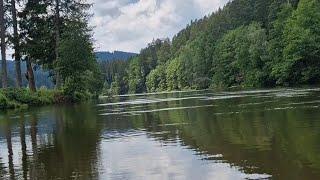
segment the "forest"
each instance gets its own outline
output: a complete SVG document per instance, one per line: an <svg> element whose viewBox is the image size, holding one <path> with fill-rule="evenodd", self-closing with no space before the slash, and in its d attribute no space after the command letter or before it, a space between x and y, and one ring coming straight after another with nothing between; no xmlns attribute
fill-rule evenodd
<svg viewBox="0 0 320 180"><path fill-rule="evenodd" d="M213 13L198 20L193 21L171 39L167 38L154 40L136 56L127 61L113 61L103 68L103 72L108 73L107 80L104 86L104 93L120 94L193 89L222 88L236 87L245 88L256 88L286 86L317 85L320 81L320 0L232 0L222 8Z"/></svg>
<svg viewBox="0 0 320 180"><path fill-rule="evenodd" d="M229 2L223 7L201 19L194 20L172 38L155 39L137 55L133 55L129 60L116 60L105 62L97 62L93 47L92 28L88 25L91 17L89 10L92 5L81 0L0 0L1 54L1 85L0 100L3 107L21 102L29 104L35 100L41 104L50 102L71 101L77 101L101 94L122 94L193 89L224 88L236 87L245 88L256 88L286 86L317 85L320 81L320 0L234 0ZM48 87L41 87L37 89L35 71L39 68L49 72L49 76L55 86L54 90L47 90ZM14 69L15 79L8 75L7 48L13 49ZM14 89L10 85L15 84Z"/></svg>
<svg viewBox="0 0 320 180"><path fill-rule="evenodd" d="M44 104L68 101L80 101L89 97L99 95L103 85L103 78L94 53L92 33L92 28L88 25L91 15L88 11L92 5L81 0L0 0L1 54L1 75L0 108L5 108L15 106L18 104ZM35 71L40 68L48 72L50 77L55 87L55 90L49 90L45 87L37 88ZM14 87L9 86L12 80L8 74L7 49L13 49L14 69ZM24 78L28 81L27 89L24 85ZM26 73L21 71L26 68ZM23 65L27 66L22 68Z"/></svg>

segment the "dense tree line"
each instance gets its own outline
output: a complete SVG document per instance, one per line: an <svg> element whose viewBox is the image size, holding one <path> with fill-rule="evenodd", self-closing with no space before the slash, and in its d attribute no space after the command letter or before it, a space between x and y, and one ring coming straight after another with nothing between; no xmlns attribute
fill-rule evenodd
<svg viewBox="0 0 320 180"><path fill-rule="evenodd" d="M0 0L1 38L2 70L1 78L3 88L8 88L8 78L6 62L6 48L11 47L14 51L13 57L15 61L15 82L17 88L23 87L22 78L24 75L28 81L28 86L31 91L36 92L36 80L34 71L40 67L49 71L56 88L71 96L88 93L97 94L102 88L102 76L94 55L92 40L92 33L88 23L90 17L89 10L92 5L83 0ZM21 71L21 61L25 61L27 71L25 74Z"/></svg>
<svg viewBox="0 0 320 180"><path fill-rule="evenodd" d="M132 58L128 63L123 65L122 69L126 69L125 73L118 74L114 81L110 82L117 93L137 93L169 90L192 89L202 89L212 87L221 88L237 86L244 87L262 87L289 86L307 84L318 84L320 80L320 0L233 0L214 13L199 20L192 21L188 26L171 39L155 40L142 50L139 56Z"/></svg>

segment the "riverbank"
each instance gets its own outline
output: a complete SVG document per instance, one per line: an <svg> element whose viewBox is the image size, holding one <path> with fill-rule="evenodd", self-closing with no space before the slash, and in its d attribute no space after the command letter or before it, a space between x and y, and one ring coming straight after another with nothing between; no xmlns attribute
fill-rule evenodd
<svg viewBox="0 0 320 180"><path fill-rule="evenodd" d="M32 92L28 89L1 89L0 92L0 109L8 109L25 108L29 106L37 106L53 104L58 103L62 93L59 91L54 90L40 89L36 92Z"/></svg>
<svg viewBox="0 0 320 180"><path fill-rule="evenodd" d="M22 88L24 89L20 89L10 88L8 89L1 89L0 92L0 110L10 109L25 108L29 107L30 106L39 106L55 104L69 103L73 103L83 101L92 98L92 96L88 93L89 94L83 93L74 93L73 96L67 95L61 90L52 90L44 88L40 88L37 92L32 92L28 89Z"/></svg>

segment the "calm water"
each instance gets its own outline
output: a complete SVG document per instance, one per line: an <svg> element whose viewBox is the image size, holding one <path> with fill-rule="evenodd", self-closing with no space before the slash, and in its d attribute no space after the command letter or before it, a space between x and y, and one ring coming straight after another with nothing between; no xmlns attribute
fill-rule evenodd
<svg viewBox="0 0 320 180"><path fill-rule="evenodd" d="M110 100L106 99L97 104L90 104L70 106L36 108L21 112L0 112L0 179L30 179L34 180L67 179L206 179L320 179L320 89L288 89L230 92L201 91L140 95L118 97Z"/></svg>

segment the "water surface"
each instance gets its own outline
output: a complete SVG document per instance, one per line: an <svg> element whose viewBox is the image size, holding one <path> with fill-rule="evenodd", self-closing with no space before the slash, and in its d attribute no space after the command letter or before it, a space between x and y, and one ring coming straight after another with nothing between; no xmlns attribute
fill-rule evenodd
<svg viewBox="0 0 320 180"><path fill-rule="evenodd" d="M111 99L105 98L97 104L87 104L68 106L54 106L39 108L33 108L26 111L16 111L0 112L0 179L134 179L215 179L219 180L228 179L320 179L320 89L311 88L309 89L283 89L229 92L199 91L119 96Z"/></svg>

